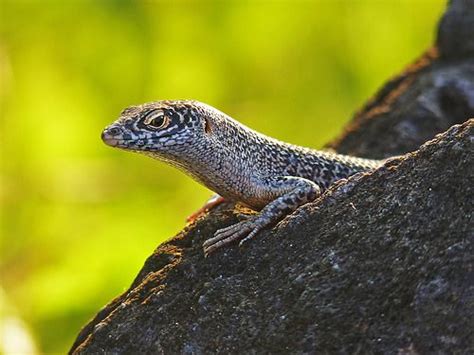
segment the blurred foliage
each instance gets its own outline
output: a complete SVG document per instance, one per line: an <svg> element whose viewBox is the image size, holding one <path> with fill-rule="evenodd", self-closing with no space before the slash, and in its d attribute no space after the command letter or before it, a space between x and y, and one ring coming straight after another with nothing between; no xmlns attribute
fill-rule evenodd
<svg viewBox="0 0 474 355"><path fill-rule="evenodd" d="M1 282L9 305L29 328L41 352L64 352L72 343L81 326L112 298L127 288L146 258L159 243L172 236L183 227L185 217L204 203L210 192L179 172L151 159L106 147L99 138L102 128L116 118L121 109L129 105L167 98L192 98L209 103L255 129L284 140L317 148L335 136L354 111L389 77L394 75L432 44L435 27L445 5L443 0L363 1L133 1L0 1L0 73L1 153L0 178L1 218L0 222Z"/></svg>

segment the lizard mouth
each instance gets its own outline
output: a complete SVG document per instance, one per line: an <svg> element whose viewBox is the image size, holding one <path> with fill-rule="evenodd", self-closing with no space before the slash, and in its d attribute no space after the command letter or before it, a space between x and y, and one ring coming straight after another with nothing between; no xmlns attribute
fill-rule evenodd
<svg viewBox="0 0 474 355"><path fill-rule="evenodd" d="M150 150L146 148L147 144L154 143L158 143L160 139L172 137L172 133L153 138L123 138L122 134L117 135L115 132L111 133L105 130L101 136L103 142L109 146L113 147L122 148L130 148L134 147L143 150Z"/></svg>
<svg viewBox="0 0 474 355"><path fill-rule="evenodd" d="M103 142L108 145L114 147L123 146L128 144L125 143L129 143L134 140L130 140L120 139L109 136L103 134L102 137Z"/></svg>

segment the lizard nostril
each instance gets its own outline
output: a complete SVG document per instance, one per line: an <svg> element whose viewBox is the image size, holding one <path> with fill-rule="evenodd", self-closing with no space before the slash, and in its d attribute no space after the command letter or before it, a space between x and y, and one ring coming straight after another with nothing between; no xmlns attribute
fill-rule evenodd
<svg viewBox="0 0 474 355"><path fill-rule="evenodd" d="M107 130L106 131L105 133L111 136L116 136L121 134L122 132L120 128L116 127L112 127Z"/></svg>

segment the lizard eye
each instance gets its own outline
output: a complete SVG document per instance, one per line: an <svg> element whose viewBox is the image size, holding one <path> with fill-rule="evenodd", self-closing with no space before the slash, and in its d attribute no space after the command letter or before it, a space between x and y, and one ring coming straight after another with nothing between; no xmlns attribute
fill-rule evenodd
<svg viewBox="0 0 474 355"><path fill-rule="evenodd" d="M155 129L160 129L166 127L169 123L169 118L161 113L161 112L157 115L152 115L148 117L144 120L144 124L151 127Z"/></svg>

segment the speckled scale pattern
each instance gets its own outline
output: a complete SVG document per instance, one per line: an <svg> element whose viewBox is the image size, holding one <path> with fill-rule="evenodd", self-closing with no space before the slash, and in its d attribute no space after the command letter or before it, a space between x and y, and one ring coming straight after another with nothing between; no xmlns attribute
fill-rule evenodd
<svg viewBox="0 0 474 355"><path fill-rule="evenodd" d="M238 240L242 243L254 237L261 229L271 226L302 205L313 200L334 182L360 172L376 168L382 162L360 158L319 151L282 142L259 133L241 124L225 114L210 106L196 101L179 100L153 102L125 109L118 120L104 130L102 137L107 144L118 148L142 153L175 166L201 183L228 200L237 201L257 210L262 209L259 214L237 224L217 231L214 237L203 243L206 255L231 242Z"/></svg>

